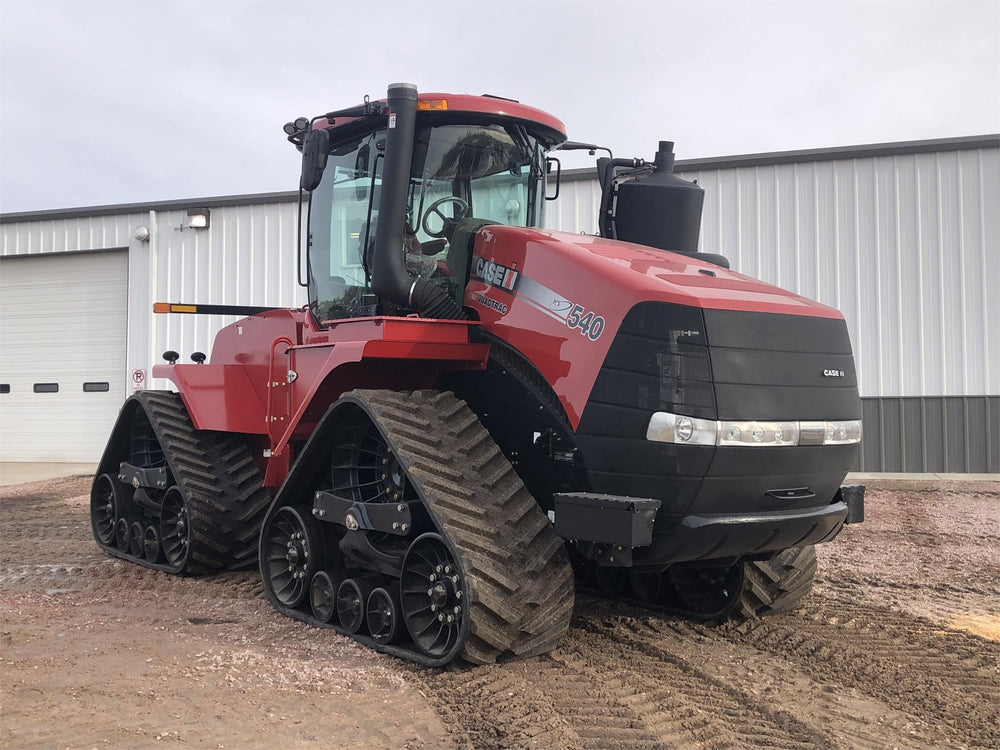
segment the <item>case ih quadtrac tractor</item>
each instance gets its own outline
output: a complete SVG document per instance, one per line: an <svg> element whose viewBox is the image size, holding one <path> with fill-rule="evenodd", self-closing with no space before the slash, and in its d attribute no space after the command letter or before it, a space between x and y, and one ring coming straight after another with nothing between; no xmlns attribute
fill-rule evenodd
<svg viewBox="0 0 1000 750"><path fill-rule="evenodd" d="M303 158L301 185L309 203L305 272L309 302L302 310L165 304L166 311L245 314L218 332L208 363L178 364L174 351L152 373L173 382L176 392L139 392L124 404L93 483L91 514L96 542L110 554L173 574L195 574L259 564L267 598L282 613L425 665L443 665L459 656L476 664L546 652L556 644L570 621L576 585L709 620L789 609L811 588L815 563L814 548L863 515L863 488L841 486L861 442L860 405L847 327L837 311L728 270L724 258L696 252L703 191L672 174L673 156L665 142L654 160L599 160L603 196L599 237L541 229L545 193L558 190L558 171L548 153L566 144L563 123L541 111L500 98L417 93L411 84L389 86L387 98L285 126Z"/></svg>

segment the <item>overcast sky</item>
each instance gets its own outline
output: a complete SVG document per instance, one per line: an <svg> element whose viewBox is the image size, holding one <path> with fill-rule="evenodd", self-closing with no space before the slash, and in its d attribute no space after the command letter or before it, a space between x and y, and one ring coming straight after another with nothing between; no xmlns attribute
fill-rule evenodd
<svg viewBox="0 0 1000 750"><path fill-rule="evenodd" d="M566 122L569 138L606 144L619 156L652 156L658 139L675 140L678 159L1000 132L1000 0L931 2L580 2L491 0L456 2L60 2L0 0L0 213L288 190L297 187L298 157L280 130L285 121L358 103L365 94L382 98L389 82L409 81L426 91L498 94L545 109ZM563 166L585 166L576 153Z"/></svg>

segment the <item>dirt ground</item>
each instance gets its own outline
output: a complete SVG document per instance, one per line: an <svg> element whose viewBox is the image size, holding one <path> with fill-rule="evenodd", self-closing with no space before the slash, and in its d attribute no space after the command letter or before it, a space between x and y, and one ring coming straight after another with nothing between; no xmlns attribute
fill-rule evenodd
<svg viewBox="0 0 1000 750"><path fill-rule="evenodd" d="M698 748L951 748L1000 747L1000 482L870 483L866 524L847 528L834 543L822 546L816 590L797 611L759 621L713 627L581 596L571 631L557 650L543 657L494 667L425 670L367 650L342 637L281 616L266 603L255 571L184 580L108 558L92 542L88 518L89 477L0 487L0 748L180 747L217 748L381 747Z"/></svg>

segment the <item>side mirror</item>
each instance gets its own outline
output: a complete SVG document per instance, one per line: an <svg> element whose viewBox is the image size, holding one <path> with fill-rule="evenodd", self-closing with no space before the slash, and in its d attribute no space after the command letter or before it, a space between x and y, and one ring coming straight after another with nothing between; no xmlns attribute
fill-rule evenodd
<svg viewBox="0 0 1000 750"><path fill-rule="evenodd" d="M316 129L308 132L303 143L302 158L302 172L300 184L303 190L312 191L320 184L327 161L329 150L330 140L329 131L325 129Z"/></svg>
<svg viewBox="0 0 1000 750"><path fill-rule="evenodd" d="M546 172L550 177L555 172L555 190L553 195L549 195L549 184L547 181L545 200L550 201L556 200L559 196L561 175L561 162L555 157L548 156L546 159Z"/></svg>

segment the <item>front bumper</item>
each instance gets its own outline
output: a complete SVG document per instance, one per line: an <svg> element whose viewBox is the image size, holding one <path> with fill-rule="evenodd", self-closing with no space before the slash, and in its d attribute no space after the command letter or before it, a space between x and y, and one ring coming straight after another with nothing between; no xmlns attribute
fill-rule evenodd
<svg viewBox="0 0 1000 750"><path fill-rule="evenodd" d="M627 497L599 496L598 502L594 496L583 493L556 495L555 530L558 535L575 541L580 553L599 564L619 567L662 566L681 562L740 559L833 540L845 524L863 522L865 487L860 485L843 485L832 502L818 507L737 514L708 513L687 516L667 529L653 531L655 511L650 513L650 501Z"/></svg>

